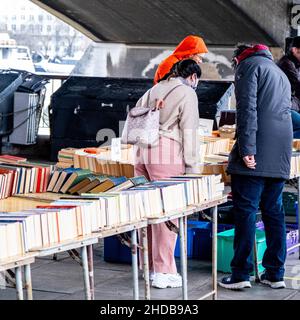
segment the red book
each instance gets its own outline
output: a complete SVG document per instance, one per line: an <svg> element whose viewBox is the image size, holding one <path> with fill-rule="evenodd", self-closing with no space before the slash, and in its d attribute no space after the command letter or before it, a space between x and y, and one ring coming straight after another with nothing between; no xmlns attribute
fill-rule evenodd
<svg viewBox="0 0 300 320"><path fill-rule="evenodd" d="M99 148L91 147L90 148L86 148L85 147L84 152L91 154L99 154L100 152Z"/></svg>
<svg viewBox="0 0 300 320"><path fill-rule="evenodd" d="M14 171L12 171L9 175L9 187L7 191L7 197L8 197L12 196L14 184L15 176L16 172Z"/></svg>
<svg viewBox="0 0 300 320"><path fill-rule="evenodd" d="M42 170L44 170L40 167L38 167L37 177L37 181L36 188L35 192L39 193L41 189L41 182Z"/></svg>
<svg viewBox="0 0 300 320"><path fill-rule="evenodd" d="M5 195L3 195L3 199L5 197L11 196L12 194L14 184L15 170L12 170L4 168L0 168L0 175L7 175L7 177L5 185L3 186L6 191Z"/></svg>
<svg viewBox="0 0 300 320"><path fill-rule="evenodd" d="M23 162L27 161L27 159L22 157L13 156L9 155L0 155L0 162L14 163Z"/></svg>
<svg viewBox="0 0 300 320"><path fill-rule="evenodd" d="M0 174L5 174L15 171L13 170L12 170L4 168L0 168Z"/></svg>
<svg viewBox="0 0 300 320"><path fill-rule="evenodd" d="M78 207L74 205L40 205L38 206L37 207L37 208L42 209L72 209Z"/></svg>

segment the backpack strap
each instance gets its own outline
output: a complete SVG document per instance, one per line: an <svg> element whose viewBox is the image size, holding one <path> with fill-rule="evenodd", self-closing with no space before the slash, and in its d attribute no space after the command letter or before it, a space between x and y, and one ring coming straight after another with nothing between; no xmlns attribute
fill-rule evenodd
<svg viewBox="0 0 300 320"><path fill-rule="evenodd" d="M162 100L165 101L168 96L177 88L184 85L185 84L180 84L178 85L177 85L167 92L167 93L163 98ZM150 98L151 92L153 88L151 88L148 92L147 102L146 103L147 107L151 108L150 107Z"/></svg>
<svg viewBox="0 0 300 320"><path fill-rule="evenodd" d="M149 109L150 107L150 96L152 89L152 87L148 92L148 97L147 98L146 105Z"/></svg>
<svg viewBox="0 0 300 320"><path fill-rule="evenodd" d="M163 100L164 100L177 88L184 85L185 84L180 84L174 87L164 96Z"/></svg>

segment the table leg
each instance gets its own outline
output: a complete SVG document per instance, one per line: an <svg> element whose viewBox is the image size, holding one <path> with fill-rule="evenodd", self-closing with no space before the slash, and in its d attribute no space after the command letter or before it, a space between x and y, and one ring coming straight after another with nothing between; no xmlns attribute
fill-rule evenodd
<svg viewBox="0 0 300 320"><path fill-rule="evenodd" d="M139 300L139 295L138 276L138 265L137 246L137 232L136 230L132 230L131 233L131 238L132 246L131 244L132 261L133 281L133 292L134 300Z"/></svg>
<svg viewBox="0 0 300 320"><path fill-rule="evenodd" d="M95 299L94 288L94 270L93 253L93 245L89 245L90 246L87 246L88 263L89 273L89 280L90 288L91 300L93 300Z"/></svg>
<svg viewBox="0 0 300 320"><path fill-rule="evenodd" d="M33 300L32 286L31 273L31 267L29 263L27 266L26 264L24 268L25 270L25 287L27 294L27 300Z"/></svg>
<svg viewBox="0 0 300 320"><path fill-rule="evenodd" d="M22 275L22 267L17 267L15 268L16 282L17 298L19 300L23 300L23 292Z"/></svg>
<svg viewBox="0 0 300 320"><path fill-rule="evenodd" d="M91 295L89 277L88 259L87 254L87 248L88 247L84 246L81 249L82 261L84 280L84 284L85 296L86 300L91 300Z"/></svg>
<svg viewBox="0 0 300 320"><path fill-rule="evenodd" d="M217 207L216 205L213 209L212 220L212 278L213 284L212 282L214 294L213 295L213 300L216 300L217 298L217 229L217 222L218 224L217 217Z"/></svg>
<svg viewBox="0 0 300 320"><path fill-rule="evenodd" d="M260 282L259 279L259 275L258 260L257 245L256 236L255 234L254 241L254 246L253 250L254 260L254 265L255 269L254 267L255 277L255 282Z"/></svg>
<svg viewBox="0 0 300 320"><path fill-rule="evenodd" d="M182 218L179 218L179 227L180 247L180 263L181 267L182 285L182 290L183 300L187 300L188 299L187 288L187 254L186 241L185 234L184 217L180 217Z"/></svg>
<svg viewBox="0 0 300 320"><path fill-rule="evenodd" d="M142 228L141 232L142 236L143 256L143 269L144 273L145 289L145 300L150 300L150 287L149 268L149 261L148 242L148 238L147 227L143 228Z"/></svg>
<svg viewBox="0 0 300 320"><path fill-rule="evenodd" d="M299 260L300 258L300 213L299 215L300 211L300 177L298 177L297 180L297 187L298 203L298 207L297 214L298 220L297 218L298 226L298 236L299 252Z"/></svg>

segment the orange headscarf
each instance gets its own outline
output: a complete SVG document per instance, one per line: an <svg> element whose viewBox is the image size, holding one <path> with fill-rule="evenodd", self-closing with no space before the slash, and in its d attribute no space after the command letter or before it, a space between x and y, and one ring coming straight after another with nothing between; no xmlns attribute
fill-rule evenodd
<svg viewBox="0 0 300 320"><path fill-rule="evenodd" d="M202 38L197 36L190 35L183 39L176 48L172 54L159 64L155 75L154 82L155 84L167 74L171 69L173 65L179 61L187 58L193 55L201 53L207 53L208 50Z"/></svg>

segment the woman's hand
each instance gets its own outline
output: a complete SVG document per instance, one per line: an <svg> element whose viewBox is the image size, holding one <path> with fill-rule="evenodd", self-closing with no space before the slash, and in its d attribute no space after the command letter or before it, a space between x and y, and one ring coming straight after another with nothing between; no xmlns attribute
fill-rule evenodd
<svg viewBox="0 0 300 320"><path fill-rule="evenodd" d="M155 105L156 110L159 110L164 108L165 106L165 101L162 99L156 99L156 107Z"/></svg>

